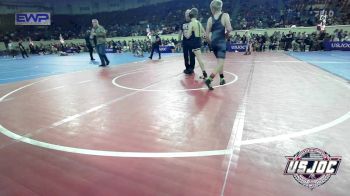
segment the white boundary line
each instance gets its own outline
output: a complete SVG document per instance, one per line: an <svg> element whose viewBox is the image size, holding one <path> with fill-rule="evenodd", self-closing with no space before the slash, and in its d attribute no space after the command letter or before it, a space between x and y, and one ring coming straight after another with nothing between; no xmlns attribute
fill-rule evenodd
<svg viewBox="0 0 350 196"><path fill-rule="evenodd" d="M239 107L232 129L232 134L229 141L227 149L230 153L230 156L228 160L228 163L225 175L224 181L221 192L221 196L223 196L225 192L227 182L231 167L231 166L233 162L233 168L236 168L239 157L241 143L243 134L245 118L245 111L247 99L247 96L245 96L243 102Z"/></svg>
<svg viewBox="0 0 350 196"><path fill-rule="evenodd" d="M245 121L246 109L247 104L248 100L248 95L250 91L254 70L255 64L253 61L252 67L251 67L247 81L247 85L243 96L242 103L239 105L234 122L231 133L231 135L227 148L230 152L231 153L229 157L225 176L223 185L221 191L221 196L224 196L228 179L231 168L231 164L233 168L233 173L236 168L238 164L239 155L240 151L243 134Z"/></svg>
<svg viewBox="0 0 350 196"><path fill-rule="evenodd" d="M77 83L79 84L82 84L92 82L92 80L87 80L83 81Z"/></svg>
<svg viewBox="0 0 350 196"><path fill-rule="evenodd" d="M328 123L309 129L294 133L278 135L279 136L268 137L257 139L253 139L242 141L241 145L247 145L256 144L267 143L277 141L281 141L290 139L294 138L308 135L323 131L324 130L328 129L344 122L350 119L350 110L349 112L338 118Z"/></svg>
<svg viewBox="0 0 350 196"><path fill-rule="evenodd" d="M39 141L18 135L8 130L0 125L0 131L5 135L15 140L19 141L39 147L60 151L79 154L92 155L98 156L117 157L121 157L144 158L172 158L179 157L183 158L188 157L203 157L214 156L225 155L231 153L227 150L219 150L188 152L157 152L153 153L149 152L125 152L109 151L93 150L78 148L69 147L65 146L57 145Z"/></svg>
<svg viewBox="0 0 350 196"><path fill-rule="evenodd" d="M192 91L207 90L207 87L192 89L170 90L162 89L155 90L157 89L148 89L142 88L144 89L133 88L121 85L116 82L116 80L117 80L128 75L138 73L142 71L135 71L137 72L132 72L124 74L114 78L112 81L112 83L113 85L123 89L135 91L150 92L183 92ZM233 76L235 79L232 81L224 85L222 85L214 86L214 88L224 87L225 86L230 85L238 81L238 77L236 74L229 72L225 71L225 73L226 73Z"/></svg>
<svg viewBox="0 0 350 196"><path fill-rule="evenodd" d="M16 98L11 97L9 98L8 98L2 101L3 102L8 102L14 100Z"/></svg>

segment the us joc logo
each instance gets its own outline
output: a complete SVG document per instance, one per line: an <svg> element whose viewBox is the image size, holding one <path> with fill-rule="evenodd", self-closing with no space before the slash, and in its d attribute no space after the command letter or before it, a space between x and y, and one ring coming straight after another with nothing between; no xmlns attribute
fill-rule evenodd
<svg viewBox="0 0 350 196"><path fill-rule="evenodd" d="M326 152L320 149L316 148L307 148L297 153L293 156L286 156L287 161L287 165L284 172L285 175L292 175L297 182L306 187L312 190L326 183L330 179L332 175L336 175L339 168L342 157L338 156L331 156Z"/></svg>

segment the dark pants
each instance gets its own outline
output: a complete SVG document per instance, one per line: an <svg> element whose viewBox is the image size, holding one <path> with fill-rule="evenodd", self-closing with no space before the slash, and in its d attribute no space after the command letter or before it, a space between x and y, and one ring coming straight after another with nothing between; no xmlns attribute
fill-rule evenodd
<svg viewBox="0 0 350 196"><path fill-rule="evenodd" d="M161 54L159 49L159 45L157 44L153 44L152 47L152 49L150 57L152 60L153 56L153 55L155 51L158 52L159 56L159 59L161 59Z"/></svg>
<svg viewBox="0 0 350 196"><path fill-rule="evenodd" d="M265 49L264 43L260 43L259 49L261 53L262 52L266 50Z"/></svg>
<svg viewBox="0 0 350 196"><path fill-rule="evenodd" d="M24 59L26 55L27 59L29 57L25 49L20 49L20 51L22 55L22 56Z"/></svg>
<svg viewBox="0 0 350 196"><path fill-rule="evenodd" d="M195 67L195 55L190 47L185 43L183 43L183 48L184 58L186 70L191 71L193 71Z"/></svg>
<svg viewBox="0 0 350 196"><path fill-rule="evenodd" d="M109 64L109 61L106 55L105 49L106 45L104 44L98 44L97 46L96 44L96 49L101 61L101 65L106 65L106 63Z"/></svg>
<svg viewBox="0 0 350 196"><path fill-rule="evenodd" d="M93 47L91 46L87 46L88 51L89 51L91 61L92 60L94 60L93 55Z"/></svg>

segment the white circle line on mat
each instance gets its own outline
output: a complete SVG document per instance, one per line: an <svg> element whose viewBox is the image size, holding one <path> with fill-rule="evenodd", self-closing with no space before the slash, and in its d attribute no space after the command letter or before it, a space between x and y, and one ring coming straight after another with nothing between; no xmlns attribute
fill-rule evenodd
<svg viewBox="0 0 350 196"><path fill-rule="evenodd" d="M122 75L115 77L112 81L112 83L113 85L123 89L135 91L146 92L182 92L193 91L206 90L209 88L205 87L192 89L181 89L177 90L157 89L149 89L135 88L129 87L122 85L118 84L117 81L119 79L126 76L137 73L141 72L143 71L136 71L138 72L134 72L126 73ZM239 78L236 74L229 72L225 71L225 73L226 73L233 76L234 78L233 80L229 82L224 85L212 86L215 88L217 88L227 86L233 84L238 81L238 77Z"/></svg>

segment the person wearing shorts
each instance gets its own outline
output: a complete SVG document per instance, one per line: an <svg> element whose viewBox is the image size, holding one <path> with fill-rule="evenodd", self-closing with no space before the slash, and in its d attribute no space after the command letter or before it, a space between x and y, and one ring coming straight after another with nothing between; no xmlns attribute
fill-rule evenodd
<svg viewBox="0 0 350 196"><path fill-rule="evenodd" d="M220 0L213 0L210 5L212 16L208 19L206 32L208 36L209 42L216 57L218 66L216 68L211 74L209 78L205 82L209 89L213 90L212 84L211 84L216 75L220 73L220 85L224 85L226 83L225 81L223 72L226 55L226 37L232 30L229 14L222 12L223 2Z"/></svg>

